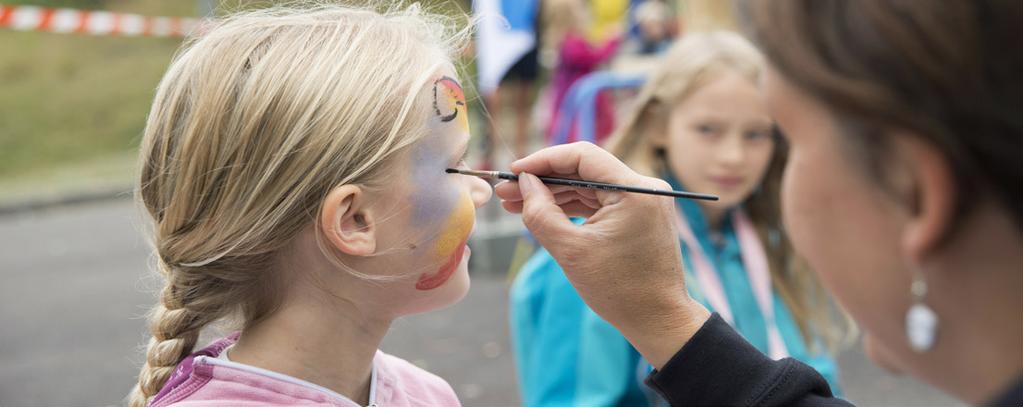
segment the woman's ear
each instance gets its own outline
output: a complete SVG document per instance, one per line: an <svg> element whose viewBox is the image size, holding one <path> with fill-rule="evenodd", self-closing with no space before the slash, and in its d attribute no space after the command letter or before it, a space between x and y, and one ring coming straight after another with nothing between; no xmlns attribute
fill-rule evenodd
<svg viewBox="0 0 1023 407"><path fill-rule="evenodd" d="M335 248L346 254L356 256L365 256L372 255L376 248L376 230L374 219L369 210L365 193L360 187L353 185L345 185L334 189L327 195L320 214L321 230Z"/></svg>
<svg viewBox="0 0 1023 407"><path fill-rule="evenodd" d="M941 245L952 228L957 204L957 194L954 176L947 159L937 148L912 135L902 135L898 137L893 137L899 161L904 162L902 184L903 194L908 216L902 242L904 254L918 263Z"/></svg>

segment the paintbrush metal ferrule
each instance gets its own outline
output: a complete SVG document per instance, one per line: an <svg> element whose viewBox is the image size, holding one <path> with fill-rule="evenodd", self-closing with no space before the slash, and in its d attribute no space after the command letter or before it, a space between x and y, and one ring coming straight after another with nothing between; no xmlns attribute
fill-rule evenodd
<svg viewBox="0 0 1023 407"><path fill-rule="evenodd" d="M479 177L484 178L490 178L495 179L500 178L500 171L484 171L480 170L460 169L449 168L445 170L448 173L456 173L466 175Z"/></svg>

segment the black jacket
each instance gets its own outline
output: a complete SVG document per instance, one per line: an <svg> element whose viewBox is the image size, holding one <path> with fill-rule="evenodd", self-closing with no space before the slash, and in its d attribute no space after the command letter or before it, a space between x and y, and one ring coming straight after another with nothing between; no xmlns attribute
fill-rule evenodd
<svg viewBox="0 0 1023 407"><path fill-rule="evenodd" d="M673 406L852 406L847 400L834 398L826 381L812 368L791 358L775 361L767 357L747 342L715 313L704 325L672 358L663 368L650 374L646 380L647 385L656 390ZM1023 381L997 399L992 406L1023 406Z"/></svg>

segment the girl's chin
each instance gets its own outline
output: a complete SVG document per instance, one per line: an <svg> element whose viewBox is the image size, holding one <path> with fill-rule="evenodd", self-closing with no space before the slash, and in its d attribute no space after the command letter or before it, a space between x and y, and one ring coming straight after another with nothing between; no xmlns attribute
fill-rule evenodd
<svg viewBox="0 0 1023 407"><path fill-rule="evenodd" d="M467 266L468 262L463 258L463 262L455 269L450 277L442 284L433 289L426 291L417 289L417 296L422 299L413 313L417 314L440 310L461 302L467 294L471 284Z"/></svg>
<svg viewBox="0 0 1023 407"><path fill-rule="evenodd" d="M727 209L730 209L738 205L742 204L745 200L746 196L737 195L728 193L710 192L712 194L718 196L719 200L711 203L712 207ZM698 192L697 190L692 192Z"/></svg>
<svg viewBox="0 0 1023 407"><path fill-rule="evenodd" d="M429 311L438 310L452 306L462 301L466 296L471 285L469 276L466 268L462 266L455 273L443 286L438 288L434 294L435 302Z"/></svg>

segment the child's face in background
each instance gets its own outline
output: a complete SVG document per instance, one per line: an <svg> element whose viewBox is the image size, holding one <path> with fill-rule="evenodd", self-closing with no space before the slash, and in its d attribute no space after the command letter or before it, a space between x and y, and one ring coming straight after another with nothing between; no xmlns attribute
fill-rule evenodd
<svg viewBox="0 0 1023 407"><path fill-rule="evenodd" d="M721 199L714 207L728 208L743 202L761 182L773 155L772 121L768 113L763 96L754 83L736 73L726 73L699 88L671 111L668 121L668 137L665 144L670 169L687 190L718 195Z"/></svg>
<svg viewBox="0 0 1023 407"><path fill-rule="evenodd" d="M390 288L398 289L393 298L408 300L407 307L398 310L400 314L424 312L457 302L464 296L469 286L467 266L470 252L466 244L475 224L475 209L489 200L492 191L488 182L476 177L445 173L445 168L462 167L470 136L467 105L461 85L450 72L439 75L428 84L426 90L430 113L428 135L415 143L408 149L406 170L396 176L404 179L394 184L401 185L399 212L393 219L384 221L383 225L388 231L385 246L403 249L392 256L385 256L394 273L409 275Z"/></svg>

